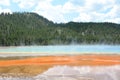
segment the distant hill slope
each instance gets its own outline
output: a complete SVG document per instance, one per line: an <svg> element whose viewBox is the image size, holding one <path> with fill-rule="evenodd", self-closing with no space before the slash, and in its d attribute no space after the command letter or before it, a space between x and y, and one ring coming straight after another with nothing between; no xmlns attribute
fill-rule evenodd
<svg viewBox="0 0 120 80"><path fill-rule="evenodd" d="M67 44L120 44L120 24L108 23L91 23L93 22L87 23L80 23L76 22L62 23L60 24L54 23L43 17L35 13L21 13L17 12L19 13L7 14L0 14L0 46L12 46L29 45L50 45Z"/></svg>

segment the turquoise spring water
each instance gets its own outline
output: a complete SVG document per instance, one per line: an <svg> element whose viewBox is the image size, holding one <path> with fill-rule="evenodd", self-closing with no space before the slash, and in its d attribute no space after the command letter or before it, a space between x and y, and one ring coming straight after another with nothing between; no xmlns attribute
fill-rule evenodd
<svg viewBox="0 0 120 80"><path fill-rule="evenodd" d="M68 52L81 53L116 53L120 54L120 45L114 45L116 46L110 45L67 45L53 46L49 45L51 46L24 46L14 47L0 48L0 52L2 53L3 52L42 52L49 53L53 52L51 53L56 52L54 53L60 52L58 53L63 52L70 53Z"/></svg>

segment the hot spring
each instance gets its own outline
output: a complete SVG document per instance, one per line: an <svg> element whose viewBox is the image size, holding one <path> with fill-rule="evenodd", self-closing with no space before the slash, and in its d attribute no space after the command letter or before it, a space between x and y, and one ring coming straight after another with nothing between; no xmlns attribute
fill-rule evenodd
<svg viewBox="0 0 120 80"><path fill-rule="evenodd" d="M104 66L106 65L98 66L84 66L86 65L78 66L60 65L56 65L50 68L42 73L38 74L34 76L26 76L14 77L7 74L1 74L0 72L0 80L120 80L120 64L116 64L118 65L112 65ZM58 45L54 46L51 45L47 46L29 46L7 47L1 47L0 50L0 57L4 57L23 56L55 56L64 55L68 56L86 54L90 54L88 55L95 54L103 54L112 55L110 54L117 55L115 54L119 55L120 53L120 45L114 45L116 46L110 45ZM120 61L119 56L117 60L118 61L113 61L116 63ZM83 61L86 61L88 59L83 59ZM112 60L107 60L107 59L105 60L109 62ZM99 62L99 59L96 60ZM46 58L45 61L47 61ZM73 61L74 63L74 58ZM42 58L41 60L43 60ZM91 60L93 60L92 58Z"/></svg>
<svg viewBox="0 0 120 80"><path fill-rule="evenodd" d="M49 45L51 46L27 46L11 47L1 47L0 49L0 53L4 53L4 54L0 54L2 56L5 54L7 56L7 53L12 53L10 54L12 55L8 54L8 56L17 55L16 56L30 55L34 56L32 55L64 55L69 54L67 55L84 54L120 54L120 45L114 45L116 46L110 45L59 45L55 46ZM22 53L20 54L12 54L13 53ZM29 53L30 54L25 54L25 53Z"/></svg>

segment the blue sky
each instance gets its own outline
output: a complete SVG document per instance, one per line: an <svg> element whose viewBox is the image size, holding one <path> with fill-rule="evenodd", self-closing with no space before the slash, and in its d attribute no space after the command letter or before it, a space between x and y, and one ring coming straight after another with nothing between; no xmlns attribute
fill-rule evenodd
<svg viewBox="0 0 120 80"><path fill-rule="evenodd" d="M109 22L120 23L120 0L0 0L0 13L3 12L11 12L9 13L16 12L23 12L25 11L30 12L34 12L38 13L38 14L43 16L48 19L58 23L65 22L73 21L78 22Z"/></svg>

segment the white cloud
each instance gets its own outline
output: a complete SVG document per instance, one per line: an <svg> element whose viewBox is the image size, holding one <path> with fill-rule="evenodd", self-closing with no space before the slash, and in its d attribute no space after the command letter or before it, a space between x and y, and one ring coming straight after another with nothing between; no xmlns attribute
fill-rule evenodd
<svg viewBox="0 0 120 80"><path fill-rule="evenodd" d="M113 18L116 17L120 17L120 6L116 5L114 5L111 10L112 11L108 12L107 16L108 14L108 16Z"/></svg>
<svg viewBox="0 0 120 80"><path fill-rule="evenodd" d="M89 22L93 19L92 18L89 14L84 13L82 13L78 16L80 17L75 18L74 21L77 22Z"/></svg>
<svg viewBox="0 0 120 80"><path fill-rule="evenodd" d="M34 12L36 12L45 17L49 19L50 20L51 20L55 22L65 22L63 10L63 7L60 5L54 6L51 4L52 0L46 0L42 1L39 1L38 5L36 7Z"/></svg>
<svg viewBox="0 0 120 80"><path fill-rule="evenodd" d="M75 10L74 4L70 3L72 2L68 2L66 3L62 6L63 10L62 12L65 13L69 13Z"/></svg>
<svg viewBox="0 0 120 80"><path fill-rule="evenodd" d="M27 9L31 8L37 4L38 0L13 0L13 2L17 3L19 7L23 9Z"/></svg>
<svg viewBox="0 0 120 80"><path fill-rule="evenodd" d="M0 13L8 13L12 14L12 11L9 9L2 9L0 6Z"/></svg>
<svg viewBox="0 0 120 80"><path fill-rule="evenodd" d="M80 15L78 16L74 18L73 17L73 21L84 22L102 22L106 21L119 22L120 18L120 1L118 0L68 0L65 4L61 5L53 5L52 2L53 1L55 0L12 0L16 3L17 3L20 8L25 9L29 9L34 7L33 12L36 12L41 15L55 22L66 22L71 20L65 19L66 15L75 15L70 13L77 13Z"/></svg>
<svg viewBox="0 0 120 80"><path fill-rule="evenodd" d="M73 6L75 5L70 2L67 2L63 5L52 5L52 1L54 0L45 0L43 1L39 1L39 2L34 11L35 12L36 12L45 17L48 18L48 19L53 21L54 22L59 22L57 23L63 22L65 22L70 21L65 18L65 15L76 11L76 8Z"/></svg>
<svg viewBox="0 0 120 80"><path fill-rule="evenodd" d="M116 1L118 0L96 0L98 1L94 0L89 0L91 1L86 0L86 1L85 5L81 7L80 5L79 7L79 11L78 9L79 15L79 16L73 19L75 20L72 21L77 21L81 22L79 21L85 22L83 21L88 22L105 22L106 21L111 22L120 23L119 20L120 22L120 11L119 13L120 9L120 5L119 7L120 3L119 5L116 5ZM77 6L76 8L78 8Z"/></svg>
<svg viewBox="0 0 120 80"><path fill-rule="evenodd" d="M7 6L11 5L10 4L10 0L0 0L0 5Z"/></svg>
<svg viewBox="0 0 120 80"><path fill-rule="evenodd" d="M107 18L104 20L110 22L120 23L120 14L119 10L120 12L120 7L118 5L114 5L110 12L109 11L106 15Z"/></svg>
<svg viewBox="0 0 120 80"><path fill-rule="evenodd" d="M108 22L120 23L120 18L114 18L112 19L107 19L103 21Z"/></svg>

